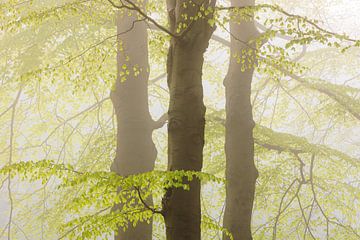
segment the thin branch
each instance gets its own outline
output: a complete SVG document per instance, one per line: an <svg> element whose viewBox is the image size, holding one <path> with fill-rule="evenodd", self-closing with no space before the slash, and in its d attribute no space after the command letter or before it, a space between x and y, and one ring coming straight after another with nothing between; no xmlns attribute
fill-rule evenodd
<svg viewBox="0 0 360 240"><path fill-rule="evenodd" d="M152 79L148 81L152 84L157 82L162 79L166 77L167 73L163 73L153 79Z"/></svg>
<svg viewBox="0 0 360 240"><path fill-rule="evenodd" d="M12 105L12 109L11 120L10 129L9 148L9 157L8 164L11 165L13 161L13 149L14 133L15 117L16 107L19 101L21 93L22 93L23 86L21 83L18 93L14 102ZM7 185L8 191L8 196L10 203L10 210L8 224L8 240L12 239L11 238L11 228L12 224L13 212L14 205L13 198L11 190L11 174L9 171L8 176L8 187Z"/></svg>
<svg viewBox="0 0 360 240"><path fill-rule="evenodd" d="M139 187L135 187L134 185L134 187L138 194L138 196L141 202L145 207L145 208L149 210L155 214L159 214L163 215L163 211L161 209L160 211L153 208L149 206L143 198L141 194L141 191Z"/></svg>
<svg viewBox="0 0 360 240"><path fill-rule="evenodd" d="M49 138L62 126L69 122L70 121L87 112L98 106L104 102L110 99L110 97L107 97L92 105L78 113L69 118L64 121L59 125L55 128L53 130L39 146L41 146L45 143L46 143Z"/></svg>
<svg viewBox="0 0 360 240"><path fill-rule="evenodd" d="M98 42L90 46L77 55L74 56L70 58L65 62L54 67L52 69L65 65L69 63L75 59L80 57L92 49L102 44L112 38L114 38L127 33L131 31L135 26L136 23L144 21L144 19L138 19L133 21L131 26L128 29L116 34L109 36Z"/></svg>
<svg viewBox="0 0 360 240"><path fill-rule="evenodd" d="M168 119L168 115L169 114L165 113L156 121L154 121L153 128L154 129L158 129L162 127L167 123Z"/></svg>
<svg viewBox="0 0 360 240"><path fill-rule="evenodd" d="M313 199L310 210L308 216L307 221L309 225L310 223L310 222L314 208L315 203L314 199ZM306 235L307 229L307 227L304 232L304 240Z"/></svg>
<svg viewBox="0 0 360 240"><path fill-rule="evenodd" d="M26 73L20 76L20 79L24 76L31 74L32 74L45 71L51 71L70 63L71 62L76 59L80 57L81 57L94 48L113 38L118 37L131 31L134 27L136 23L144 21L146 19L137 19L139 20L134 20L131 25L130 28L124 31L107 37L98 42L91 45L76 55L68 58L64 60L62 60L54 66L42 68L32 71ZM7 112L2 112L4 113L1 113L0 117L4 114Z"/></svg>
<svg viewBox="0 0 360 240"><path fill-rule="evenodd" d="M84 221L85 222L80 223L72 228L66 232L61 236L57 239L59 240L63 239L69 234L82 225L87 222L91 220L91 218L89 218ZM101 210L92 215L93 216L99 215L100 214L110 209L111 209L111 207L107 207L107 208Z"/></svg>
<svg viewBox="0 0 360 240"><path fill-rule="evenodd" d="M308 230L310 234L313 239L316 239L313 234L311 230L309 222L306 218L304 210L302 206L301 201L299 196L296 196L298 201L299 206L302 216L303 219L305 224L305 230L306 228L305 232L304 237L305 240L306 234L306 230Z"/></svg>
<svg viewBox="0 0 360 240"><path fill-rule="evenodd" d="M294 153L295 156L298 161L299 161L300 165L300 173L302 181L303 184L304 182L304 184L308 182L306 181L305 176L303 171L305 164L299 156L299 154Z"/></svg>
<svg viewBox="0 0 360 240"><path fill-rule="evenodd" d="M3 229L0 234L0 237L2 237L6 231L8 227L8 222Z"/></svg>
<svg viewBox="0 0 360 240"><path fill-rule="evenodd" d="M276 110L278 100L279 96L279 87L277 87L277 92L275 102L273 108L273 110L272 115L270 123L270 128L272 128L272 126Z"/></svg>
<svg viewBox="0 0 360 240"><path fill-rule="evenodd" d="M280 87L289 97L293 99L296 103L302 110L306 115L313 125L316 130L317 128L317 127L314 120L313 120L308 112L296 98L286 89L285 89L283 85L279 82Z"/></svg>
<svg viewBox="0 0 360 240"><path fill-rule="evenodd" d="M275 218L275 221L273 229L273 239L276 239L277 231L277 226L281 215L290 205L298 194L300 190L302 185L299 179L295 179L289 186L286 190L281 199L277 214ZM286 196L289 192L296 182L299 182L299 185L297 189L295 194L285 206L283 209L282 206L284 202Z"/></svg>
<svg viewBox="0 0 360 240"><path fill-rule="evenodd" d="M149 16L144 12L137 6L132 2L129 0L123 0L132 6L128 6L124 4L120 5L115 4L112 0L106 0L115 8L120 9L125 8L129 10L133 10L136 11L142 16L150 22L152 23L158 28L169 35L175 38L176 38L180 37L174 34L169 30L165 27L161 25L155 20Z"/></svg>
<svg viewBox="0 0 360 240"><path fill-rule="evenodd" d="M14 101L13 102L5 111L0 114L0 118L1 117L6 114L6 113L12 109L14 109L15 106L18 102L20 95L22 91L22 87L21 85L20 89L17 94Z"/></svg>
<svg viewBox="0 0 360 240"><path fill-rule="evenodd" d="M34 18L34 14L36 14L38 18L40 18L44 16L49 16L54 15L51 13L55 13L58 11L67 7L70 7L83 4L84 3L91 1L92 0L85 0L81 1L77 1L71 2L58 6L52 7L43 11L35 12L37 11L31 12L27 15L14 21L11 21L5 24L0 26L0 29L5 29L9 27L10 26L17 26L17 25L21 26L21 23L32 18Z"/></svg>
<svg viewBox="0 0 360 240"><path fill-rule="evenodd" d="M16 227L17 228L18 228L25 238L26 240L30 240L29 239L26 234L24 230L17 224L14 222L13 223Z"/></svg>
<svg viewBox="0 0 360 240"><path fill-rule="evenodd" d="M316 194L314 183L313 172L314 166L315 154L312 154L311 158L310 171L310 180L309 180L311 185L311 189L313 196L314 201L318 207L321 213L325 219L326 221L326 239L329 239L329 222L330 222L329 218L326 214L322 207L318 201Z"/></svg>
<svg viewBox="0 0 360 240"><path fill-rule="evenodd" d="M247 8L248 9L258 9L262 8L266 9L270 9L277 12L281 13L286 16L294 19L301 20L309 24L320 31L338 38L357 43L360 40L350 38L344 34L340 34L327 30L322 27L318 25L316 20L311 20L306 17L300 16L301 15L292 14L286 11L279 6L278 5L262 4L257 4L259 5L249 6L245 6L237 7L239 6L221 7L216 7L216 9L220 11L225 10L239 10Z"/></svg>

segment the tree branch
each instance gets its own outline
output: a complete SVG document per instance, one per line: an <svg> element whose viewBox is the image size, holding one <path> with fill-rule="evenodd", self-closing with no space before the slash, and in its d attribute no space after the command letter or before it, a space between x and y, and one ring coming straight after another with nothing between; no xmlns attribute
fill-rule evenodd
<svg viewBox="0 0 360 240"><path fill-rule="evenodd" d="M358 43L359 41L358 39L354 39L350 38L344 34L340 34L327 30L322 27L318 25L316 20L311 20L306 17L305 17L298 15L289 13L279 6L278 5L262 4L257 4L259 5L249 6L244 6L238 7L234 6L228 7L216 7L216 9L221 11L224 10L239 10L247 8L256 10L257 9L266 8L281 13L286 16L289 17L299 20L301 20L309 24L320 31L333 36L340 39L346 40L351 42Z"/></svg>
<svg viewBox="0 0 360 240"><path fill-rule="evenodd" d="M121 0L122 5L118 5L116 4L111 0L107 0L113 7L118 9L127 8L125 9L136 11L142 16L150 22L152 23L158 28L169 35L175 38L176 38L180 37L176 35L169 30L165 27L161 25L155 20L149 16L144 12L130 0L123 0L132 6L129 6L125 5Z"/></svg>
<svg viewBox="0 0 360 240"><path fill-rule="evenodd" d="M139 187L135 187L134 185L134 187L138 194L138 196L141 202L145 207L145 208L149 210L155 214L157 214L155 213L163 215L163 211L160 210L160 211L153 208L149 206L146 202L142 197L140 188Z"/></svg>
<svg viewBox="0 0 360 240"><path fill-rule="evenodd" d="M169 114L165 113L156 121L155 120L153 126L154 130L157 129L158 129L164 126L168 120L168 115Z"/></svg>
<svg viewBox="0 0 360 240"><path fill-rule="evenodd" d="M13 161L13 149L14 133L15 117L16 107L19 101L22 91L23 87L22 83L21 83L19 91L13 104L12 105L11 121L10 128L9 151L9 157L8 164L11 165ZM8 224L8 240L12 239L11 238L11 231L13 212L14 204L11 189L11 173L9 170L8 177L8 184L7 189L8 187L8 196L10 203L10 210Z"/></svg>

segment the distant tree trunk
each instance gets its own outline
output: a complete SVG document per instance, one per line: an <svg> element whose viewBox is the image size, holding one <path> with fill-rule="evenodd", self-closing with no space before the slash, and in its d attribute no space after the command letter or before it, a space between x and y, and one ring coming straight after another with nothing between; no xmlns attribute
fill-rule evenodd
<svg viewBox="0 0 360 240"><path fill-rule="evenodd" d="M184 21L183 14L187 14L189 20L185 22L189 28L185 30L186 34L179 38L172 38L169 49L167 69L168 77L168 84L170 93L168 136L168 168L170 171L179 170L190 170L201 171L202 167L203 157L205 114L205 107L203 103L202 71L204 58L204 54L208 46L209 40L214 29L208 24L206 19L197 20L190 24L190 17L196 15L199 9L198 4L204 3L205 6L214 5L215 1L204 0L206 1L194 0L195 7L186 0L170 1L168 3L168 9L170 24L172 33L179 23ZM200 226L201 220L200 191L200 182L197 178L189 183L190 187L189 191L174 188L168 189L163 201L165 223L166 225L166 235L168 240L201 240L201 234Z"/></svg>
<svg viewBox="0 0 360 240"><path fill-rule="evenodd" d="M148 51L148 42L147 27L144 21L135 21L137 16L134 11L130 17L125 10L123 14L119 13L117 22L118 40L117 66L118 72L115 88L111 93L111 98L114 106L117 119L117 141L116 156L112 165L111 170L123 176L151 171L154 169L154 165L157 154L155 146L152 140L152 134L154 127L154 123L149 112L148 101L148 82L149 74ZM118 234L114 239L129 240L152 240L152 223L139 223L135 228L130 224L125 232L121 229L118 230Z"/></svg>
<svg viewBox="0 0 360 240"><path fill-rule="evenodd" d="M238 53L241 59L242 50L248 51L249 47L236 39L247 41L256 37L258 33L253 21L243 21L240 23L230 22L230 28L231 34L235 37L231 37L231 57L228 72L224 81L226 96L226 137L225 142L226 164L226 178L227 182L226 189L226 206L224 216L223 225L232 233L235 240L252 240L251 225L251 220L255 189L256 180L259 175L254 163L254 148L253 129L255 125L253 119L251 101L251 85L254 68L247 68L242 72L241 66L233 56ZM232 6L247 6L254 5L254 0L231 0ZM223 239L230 239L224 234ZM247 59L245 63L249 63Z"/></svg>

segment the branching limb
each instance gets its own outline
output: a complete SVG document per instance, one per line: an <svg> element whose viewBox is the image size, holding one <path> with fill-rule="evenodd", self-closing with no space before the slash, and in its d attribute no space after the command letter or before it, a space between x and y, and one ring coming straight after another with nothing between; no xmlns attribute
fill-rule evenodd
<svg viewBox="0 0 360 240"><path fill-rule="evenodd" d="M125 2L129 4L129 5L124 4L121 0L121 5L119 5L115 4L112 0L107 0L112 6L118 9L122 9L124 8L130 10L136 11L137 12L147 20L153 24L158 28L169 35L175 38L176 38L180 37L176 35L169 30L165 27L159 24L159 23L144 12L137 6L132 1L128 0L124 0Z"/></svg>
<svg viewBox="0 0 360 240"><path fill-rule="evenodd" d="M308 230L310 234L313 239L316 239L311 230L309 220L307 219L306 218L304 210L302 206L301 201L299 196L296 196L302 216L303 219L305 224L305 229L304 240L306 237L306 231Z"/></svg>
<svg viewBox="0 0 360 240"><path fill-rule="evenodd" d="M275 221L273 229L273 239L276 239L277 232L277 228L281 214L289 207L299 193L302 185L300 180L296 178L289 186L284 193L281 199L279 207L278 212L275 218ZM284 205L285 198L297 181L299 184L296 191L294 195L286 205L282 209L283 203Z"/></svg>
<svg viewBox="0 0 360 240"><path fill-rule="evenodd" d="M161 209L160 211L155 209L147 204L145 200L143 198L141 194L141 191L139 187L135 187L134 185L134 187L138 194L138 196L141 202L145 207L145 208L149 210L155 214L159 214L163 215L163 211Z"/></svg>

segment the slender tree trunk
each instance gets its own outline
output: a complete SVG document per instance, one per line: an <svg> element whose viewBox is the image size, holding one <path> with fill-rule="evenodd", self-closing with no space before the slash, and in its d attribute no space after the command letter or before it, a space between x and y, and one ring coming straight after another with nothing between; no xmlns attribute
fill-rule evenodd
<svg viewBox="0 0 360 240"><path fill-rule="evenodd" d="M154 127L154 123L149 112L148 101L148 79L149 75L147 27L144 22L136 21L136 13L128 17L128 12L124 11L123 14L119 13L117 22L118 40L117 67L118 71L118 75L114 90L111 93L111 98L114 106L117 119L117 141L116 156L111 168L112 171L124 176L145 172L153 170L157 152L154 144L152 140L152 134ZM120 228L115 239L128 240L152 240L152 223L139 223L135 228L130 224L125 232Z"/></svg>
<svg viewBox="0 0 360 240"><path fill-rule="evenodd" d="M185 21L188 27L185 34L181 37L172 39L170 45L167 68L168 76L168 84L170 93L168 136L168 168L170 171L179 170L190 170L201 171L203 159L204 134L205 118L205 107L203 103L202 71L204 58L203 57L214 29L208 24L206 19L199 19L190 24L190 20ZM163 201L164 209L164 215L166 227L166 235L168 240L201 240L201 234L200 226L201 220L200 191L200 183L197 178L189 182L190 187L189 191L177 188L168 189ZM178 26L180 22L184 22L183 16L187 13L188 19L196 15L199 10L198 4L205 2L205 6L214 5L216 1L206 1L194 0L195 5L190 5L188 0L178 0L168 5L169 18L172 32Z"/></svg>
<svg viewBox="0 0 360 240"><path fill-rule="evenodd" d="M251 220L255 189L256 180L259 175L254 163L254 148L253 129L255 125L253 119L251 101L251 85L254 68L241 69L241 64L239 64L237 59L233 57L236 54L240 55L240 60L243 50L249 50L249 47L237 40L247 41L257 36L258 33L253 21L244 21L240 23L230 22L231 40L230 64L227 75L224 81L226 96L226 137L225 142L226 164L226 178L227 182L226 189L226 206L224 216L224 227L228 229L232 234L235 240L252 240L251 225ZM254 0L231 0L232 6L245 6L254 5ZM224 233L223 239L229 239ZM248 58L245 62L245 65L249 62Z"/></svg>

